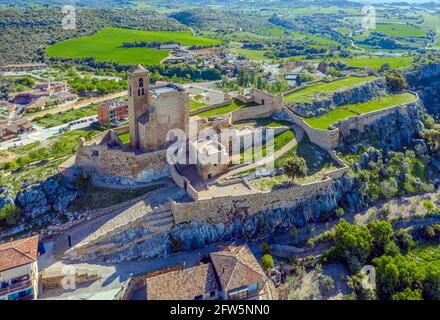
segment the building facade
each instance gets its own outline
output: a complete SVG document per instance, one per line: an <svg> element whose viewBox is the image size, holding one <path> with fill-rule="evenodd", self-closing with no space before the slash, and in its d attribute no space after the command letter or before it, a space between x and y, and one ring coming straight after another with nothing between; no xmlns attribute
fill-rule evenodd
<svg viewBox="0 0 440 320"><path fill-rule="evenodd" d="M3 244L0 244L0 300L36 300L38 296L38 266L37 262L38 254L38 236L32 237Z"/></svg>

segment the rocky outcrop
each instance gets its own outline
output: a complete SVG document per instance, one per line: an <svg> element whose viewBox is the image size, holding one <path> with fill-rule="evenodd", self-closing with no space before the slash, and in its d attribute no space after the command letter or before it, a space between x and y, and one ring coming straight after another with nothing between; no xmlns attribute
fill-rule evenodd
<svg viewBox="0 0 440 320"><path fill-rule="evenodd" d="M383 78L380 78L375 80L365 83L347 90L339 91L326 98L316 100L310 103L307 102L303 103L296 103L291 106L291 109L297 114L303 117L312 117L325 114L335 109L339 106L346 104L353 104L365 102L372 99L378 98L390 92L386 82Z"/></svg>
<svg viewBox="0 0 440 320"><path fill-rule="evenodd" d="M440 63L434 64L425 64L417 70L407 74L407 80L412 90L417 91L421 100L422 100L427 111L429 113L436 116L440 116Z"/></svg>
<svg viewBox="0 0 440 320"><path fill-rule="evenodd" d="M127 260L147 259L166 256L176 252L186 251L204 247L209 244L221 241L231 241L235 239L263 239L279 232L288 232L292 226L302 226L314 221L321 221L329 218L337 207L343 203L349 208L355 209L359 202L357 195L352 194L354 180L349 176L344 176L344 178L334 181L330 192L320 196L312 195L293 207L286 207L274 210L265 210L253 215L249 215L241 209L233 211L228 221L213 223L198 223L194 221L187 223L174 224L172 212L165 206L157 209L134 222L114 232L107 232L105 236L81 248L69 250L69 258L82 260L93 259L100 257L112 262Z"/></svg>
<svg viewBox="0 0 440 320"><path fill-rule="evenodd" d="M15 197L11 185L7 185L3 186L0 186L0 209L2 209L5 205L10 204L14 205L15 203Z"/></svg>
<svg viewBox="0 0 440 320"><path fill-rule="evenodd" d="M75 189L74 181L66 177L60 176L53 177L45 181L38 185L31 186L19 192L16 198L16 204L22 208L26 217L31 218L36 218L51 211L62 212L66 212L68 205L78 196L78 192Z"/></svg>
<svg viewBox="0 0 440 320"><path fill-rule="evenodd" d="M352 131L350 135L341 136L338 149L342 151L348 148L352 151L357 148L357 145L371 145L381 149L386 152L390 150L395 151L402 150L405 146L415 145L415 140L419 138L421 133L424 129L424 121L426 117L423 106L419 103L407 105L406 112L399 112L398 110L378 118L372 123L365 125L362 133Z"/></svg>

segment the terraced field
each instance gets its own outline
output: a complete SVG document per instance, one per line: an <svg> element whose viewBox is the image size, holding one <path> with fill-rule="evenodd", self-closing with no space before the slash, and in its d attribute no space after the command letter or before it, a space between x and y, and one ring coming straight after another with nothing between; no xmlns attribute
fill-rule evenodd
<svg viewBox="0 0 440 320"><path fill-rule="evenodd" d="M81 58L93 57L99 61L112 61L123 64L134 64L155 65L159 64L161 60L168 56L169 50L159 50L141 47L127 48L122 47L124 42L132 43L137 42L160 42L162 43L170 41L178 42L182 45L189 46L195 45L200 46L211 46L220 44L220 40L201 37L194 37L190 31L175 31L165 32L147 31L117 28L104 28L94 35L66 40L58 43L47 48L47 53L49 57L58 57Z"/></svg>
<svg viewBox="0 0 440 320"><path fill-rule="evenodd" d="M350 104L342 106L321 116L310 118L304 118L305 122L314 128L326 130L331 125L338 121L346 119L358 115L378 110L396 106L410 103L416 101L415 95L408 93L398 94L385 96L380 99L372 100L364 103L356 104Z"/></svg>
<svg viewBox="0 0 440 320"><path fill-rule="evenodd" d="M285 96L285 102L290 103L288 104L297 103L312 102L313 100L327 96L332 93L344 89L348 89L355 86L362 84L375 79L375 76L359 77L349 76L349 77L339 80L327 83L325 82L321 82L311 85L306 88L292 93Z"/></svg>
<svg viewBox="0 0 440 320"><path fill-rule="evenodd" d="M231 104L210 110L198 114L196 115L202 118L207 118L213 116L225 115L235 110L237 110L243 108L256 106L256 104L254 103L246 104L242 102L237 100L233 100Z"/></svg>
<svg viewBox="0 0 440 320"><path fill-rule="evenodd" d="M352 67L367 68L379 69L383 64L389 64L391 68L407 68L411 66L413 62L413 57L408 56L394 57L372 56L361 56L357 57L340 59L348 64L347 65Z"/></svg>

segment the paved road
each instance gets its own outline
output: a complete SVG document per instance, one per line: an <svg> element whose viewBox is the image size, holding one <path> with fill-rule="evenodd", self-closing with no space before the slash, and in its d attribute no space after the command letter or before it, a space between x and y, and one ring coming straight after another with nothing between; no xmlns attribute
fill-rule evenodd
<svg viewBox="0 0 440 320"><path fill-rule="evenodd" d="M0 143L0 150L6 150L11 147L17 147L30 144L36 142L42 142L43 145L49 143L48 139L56 135L60 134L60 129L64 129L68 127L68 124L64 124L56 127L48 128L34 124L35 131L28 133L20 135L19 139L11 140ZM84 120L88 121L71 126L71 130L78 130L83 129L89 127L91 123L97 121L97 116L92 116L76 120L75 122Z"/></svg>

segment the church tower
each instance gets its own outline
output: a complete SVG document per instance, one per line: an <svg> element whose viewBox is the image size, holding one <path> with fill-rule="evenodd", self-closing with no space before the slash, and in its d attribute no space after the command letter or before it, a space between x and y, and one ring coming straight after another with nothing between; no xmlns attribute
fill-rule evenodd
<svg viewBox="0 0 440 320"><path fill-rule="evenodd" d="M138 120L140 116L144 114L147 110L148 105L149 77L148 71L140 65L137 66L129 70L128 75L128 110L129 124L130 142L130 146L134 148L139 148L139 133Z"/></svg>

